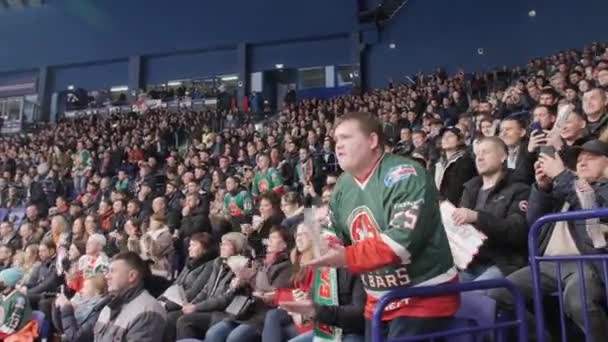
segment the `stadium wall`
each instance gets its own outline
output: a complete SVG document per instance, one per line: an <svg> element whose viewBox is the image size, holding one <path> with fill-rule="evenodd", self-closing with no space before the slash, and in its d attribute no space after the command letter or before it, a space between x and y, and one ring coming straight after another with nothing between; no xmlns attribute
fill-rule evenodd
<svg viewBox="0 0 608 342"><path fill-rule="evenodd" d="M462 66L469 71L477 71L505 65L525 64L531 57L546 56L567 48L578 48L593 41L607 40L608 28L605 22L605 15L608 11L608 0L526 0L504 1L472 0L449 1L443 0L409 0L402 10L380 31L377 43L366 47L363 57L365 61L363 68L367 86L378 87L385 85L389 78L399 79L419 71L432 71L438 66L446 67L451 72ZM483 48L483 55L478 53L478 48ZM535 11L535 16L528 15L531 10ZM390 48L391 43L396 45L395 49ZM376 0L366 0L371 3Z"/></svg>

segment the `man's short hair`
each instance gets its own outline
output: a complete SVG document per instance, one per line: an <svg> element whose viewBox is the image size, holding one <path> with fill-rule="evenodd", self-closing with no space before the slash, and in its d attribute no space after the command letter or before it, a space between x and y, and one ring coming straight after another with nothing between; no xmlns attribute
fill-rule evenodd
<svg viewBox="0 0 608 342"><path fill-rule="evenodd" d="M504 141L500 138L496 136L487 136L489 137L484 137L479 140L479 143L483 143L488 142L493 144L498 148L503 151L505 155L508 155L508 148Z"/></svg>
<svg viewBox="0 0 608 342"><path fill-rule="evenodd" d="M369 135L373 133L378 136L378 147L384 151L385 138L382 123L374 116L368 113L360 112L352 112L346 114L339 118L335 126L336 127L344 122L351 121L355 121L359 124L360 128L364 134Z"/></svg>
<svg viewBox="0 0 608 342"><path fill-rule="evenodd" d="M424 138L425 137L427 136L427 134L424 130L418 129L417 129L412 132L412 135L418 134L422 134Z"/></svg>
<svg viewBox="0 0 608 342"><path fill-rule="evenodd" d="M521 129L526 129L526 125L524 123L522 119L517 116L513 115L512 115L504 118L501 122L510 121L516 122Z"/></svg>
<svg viewBox="0 0 608 342"><path fill-rule="evenodd" d="M128 204L133 203L135 205L139 208L141 208L141 202L139 200L135 199L132 199L128 201Z"/></svg>
<svg viewBox="0 0 608 342"><path fill-rule="evenodd" d="M551 95L554 99L558 99L560 97L556 90L552 87L546 87L542 89L541 94L542 95Z"/></svg>
<svg viewBox="0 0 608 342"><path fill-rule="evenodd" d="M534 109L533 111L539 108L545 108L550 115L555 116L557 115L557 106L555 105L550 105L552 106L546 105L537 105Z"/></svg>
<svg viewBox="0 0 608 342"><path fill-rule="evenodd" d="M113 261L118 261L120 260L124 262L131 268L137 271L140 276L140 279L144 279L148 277L150 273L150 270L147 263L136 253L131 251L123 252L118 254L113 257Z"/></svg>
<svg viewBox="0 0 608 342"><path fill-rule="evenodd" d="M41 246L42 245L46 246L50 251L51 249L55 251L57 250L57 247L55 243L52 239L45 239L41 242Z"/></svg>

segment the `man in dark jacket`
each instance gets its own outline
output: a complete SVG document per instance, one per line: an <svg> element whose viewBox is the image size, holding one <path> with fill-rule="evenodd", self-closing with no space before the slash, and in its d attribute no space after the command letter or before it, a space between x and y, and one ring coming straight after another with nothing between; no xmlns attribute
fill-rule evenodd
<svg viewBox="0 0 608 342"><path fill-rule="evenodd" d="M42 186L40 183L36 182L26 173L23 177L23 183L25 188L26 196L26 205L36 205L39 211L42 215L46 215L48 209L49 203Z"/></svg>
<svg viewBox="0 0 608 342"><path fill-rule="evenodd" d="M606 104L608 103L606 94L604 90L599 88L595 88L590 90L583 95L583 110L587 117L587 126L591 135L596 138L600 136L604 130L608 127L608 114L606 108Z"/></svg>
<svg viewBox="0 0 608 342"><path fill-rule="evenodd" d="M14 228L13 223L8 221L0 223L0 244L11 247L14 250L20 250L22 246L22 242L21 239Z"/></svg>
<svg viewBox="0 0 608 342"><path fill-rule="evenodd" d="M469 281L498 278L510 273L526 264L527 260L526 240L528 228L525 218L525 208L529 193L529 186L513 179L513 174L504 168L504 163L507 157L507 147L498 137L486 137L481 140L477 147L476 164L479 176L466 183L460 204L460 208L455 209L453 214L454 224L470 224L487 236L478 253L465 271L461 272L461 281Z"/></svg>
<svg viewBox="0 0 608 342"><path fill-rule="evenodd" d="M543 215L554 212L586 209L590 207L608 207L608 180L605 175L605 171L608 167L608 144L593 139L577 149L577 174L567 170L560 158L552 158L544 154L536 164L536 182L530 195L527 218L530 224ZM561 263L561 273L563 288L564 311L582 331L586 331L588 338L592 341L601 341L607 336L608 318L602 304L605 300L603 270L602 265L584 263L582 278L577 263ZM592 254L606 254L605 242L601 237L597 239L587 233L586 221L557 222L546 226L540 232L538 249L541 254L546 256ZM531 268L526 266L508 276L508 280L514 283L527 299L535 298ZM557 271L556 263L546 262L539 265L542 294L549 295L558 291L556 275ZM507 310L513 310L513 298L507 290L498 289L490 291L490 296L497 300L498 305ZM594 193L596 203L581 203L577 189ZM534 317L529 313L529 322L530 334L534 334ZM581 297L582 284L586 284L586 307ZM589 319L589 331L585 327L585 314ZM597 228L605 232L603 224Z"/></svg>
<svg viewBox="0 0 608 342"><path fill-rule="evenodd" d="M189 194L186 199L182 212L182 218L179 233L180 239L188 238L198 232L211 232L211 225L209 219L209 206L205 208L198 194Z"/></svg>

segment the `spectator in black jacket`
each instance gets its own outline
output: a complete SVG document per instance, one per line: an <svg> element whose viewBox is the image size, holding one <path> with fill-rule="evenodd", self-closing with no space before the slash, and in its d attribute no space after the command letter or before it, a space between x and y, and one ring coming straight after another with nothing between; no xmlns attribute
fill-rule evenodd
<svg viewBox="0 0 608 342"><path fill-rule="evenodd" d="M218 255L212 244L213 240L208 233L196 233L191 238L188 250L188 258L184 267L173 285L181 287L185 296L185 303L191 303L207 285L208 282L213 280L210 278L214 267L214 263ZM171 301L161 295L159 300L167 312L167 318L168 326L165 333L168 341L174 341L175 337L176 329L175 325L178 319L184 314L182 305Z"/></svg>
<svg viewBox="0 0 608 342"><path fill-rule="evenodd" d="M20 250L22 246L22 242L17 232L14 228L13 223L7 221L0 224L0 245L8 246L15 250Z"/></svg>
<svg viewBox="0 0 608 342"><path fill-rule="evenodd" d="M35 205L38 209L38 210L42 215L46 215L48 209L49 203L41 184L37 182L35 182L29 174L25 173L22 180L24 186L26 195L25 200L27 205Z"/></svg>
<svg viewBox="0 0 608 342"><path fill-rule="evenodd" d="M209 213L209 207L205 208L198 194L189 194L186 198L181 214L182 214L182 218L179 233L180 238L190 238L194 233L201 232L211 232L211 225L208 217Z"/></svg>
<svg viewBox="0 0 608 342"><path fill-rule="evenodd" d="M166 223L172 232L179 228L180 222L179 212L171 210L167 208L167 202L165 197L156 197L152 202L152 214L156 214L166 218Z"/></svg>
<svg viewBox="0 0 608 342"><path fill-rule="evenodd" d="M175 181L168 181L166 185L165 197L167 201L167 208L172 211L179 213L181 212L182 206L181 202L183 201L184 197L182 193L178 190L179 188Z"/></svg>
<svg viewBox="0 0 608 342"><path fill-rule="evenodd" d="M527 217L530 224L545 214L598 207L608 207L608 180L604 171L608 168L608 144L595 139L576 149L577 157L576 174L566 168L559 157L553 158L543 154L536 164L536 182L530 194ZM577 264L561 263L561 273L563 288L564 311L587 336L591 341L600 341L605 338L608 319L603 303L605 299L604 287L606 281L601 263L586 263L582 265L584 274L582 278ZM570 221L546 225L539 232L539 253L546 256L593 254L606 254L605 242L597 241L587 233L587 221ZM517 286L527 300L535 296L533 285L531 268L526 266L509 275L507 279ZM549 295L558 291L556 278L557 270L557 263L539 263L542 295ZM513 299L509 291L502 289L490 290L490 296L496 299L498 305L507 310L513 310ZM577 193L577 188L593 192L595 196L595 203L582 204ZM528 314L530 336L532 341L535 332L533 314ZM582 284L586 284L586 307L581 296ZM589 317L589 330L585 329L585 316ZM605 225L599 225L598 229L605 231Z"/></svg>
<svg viewBox="0 0 608 342"><path fill-rule="evenodd" d="M513 179L513 174L503 167L508 154L506 145L498 137L486 137L481 140L477 147L476 165L479 176L466 183L460 204L460 208L454 209L453 218L456 224L471 224L487 236L478 253L465 271L461 272L461 281L469 281L498 278L510 273L527 263L527 236L528 226L525 219L525 211L530 187Z"/></svg>
<svg viewBox="0 0 608 342"><path fill-rule="evenodd" d="M594 88L584 93L583 98L583 109L587 117L587 126L591 135L596 138L600 136L604 130L608 127L608 115L606 105L608 102L606 92L600 88Z"/></svg>
<svg viewBox="0 0 608 342"><path fill-rule="evenodd" d="M534 156L529 153L527 147L527 142L525 139L527 132L523 123L518 117L510 116L502 120L500 127L500 137L508 147L507 164L508 169L514 170L514 179L531 185L534 180L534 168L533 166L535 161Z"/></svg>
<svg viewBox="0 0 608 342"><path fill-rule="evenodd" d="M177 340L188 338L202 338L205 334L208 328L216 322L221 315L231 302L234 296L234 292L230 290L230 284L235 275L226 262L229 257L242 254L246 247L247 242L245 237L242 233L231 232L222 236L222 241L220 245L220 256L213 261L213 268L210 276L202 291L189 303L182 308L183 315L175 323L171 321L171 316L167 320L168 322L167 327L169 330L175 327ZM172 341L176 339L169 339Z"/></svg>
<svg viewBox="0 0 608 342"><path fill-rule="evenodd" d="M442 156L435 166L435 183L440 194L441 199L446 199L456 206L460 201L464 188L464 184L472 178L477 175L477 171L473 159L467 150L462 132L456 127L447 127L441 133Z"/></svg>
<svg viewBox="0 0 608 342"><path fill-rule="evenodd" d="M275 192L270 192L263 194L260 198L260 204L259 206L260 216L254 216L252 224L245 224L241 225L242 233L248 237L248 243L252 250L254 259L261 259L265 256L266 250L264 244L264 240L269 238L270 229L274 226L282 225L281 224L285 217L280 207L280 198Z"/></svg>
<svg viewBox="0 0 608 342"><path fill-rule="evenodd" d="M61 280L56 269L56 244L51 240L43 240L39 247L39 255L42 263L41 266L36 269L35 274L31 276L31 279L36 281L25 284L25 288L21 290L26 291L26 292L32 308L36 309L40 300L42 299L45 293L55 293Z"/></svg>

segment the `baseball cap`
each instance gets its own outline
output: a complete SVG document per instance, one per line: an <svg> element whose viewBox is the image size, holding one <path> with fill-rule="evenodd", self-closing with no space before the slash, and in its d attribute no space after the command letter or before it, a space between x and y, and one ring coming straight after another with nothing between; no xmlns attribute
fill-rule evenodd
<svg viewBox="0 0 608 342"><path fill-rule="evenodd" d="M578 155L582 152L586 152L591 153L597 155L608 157L608 143L602 141L595 139L597 140L592 140L585 142L582 146L578 146L571 148L573 155L578 158Z"/></svg>

